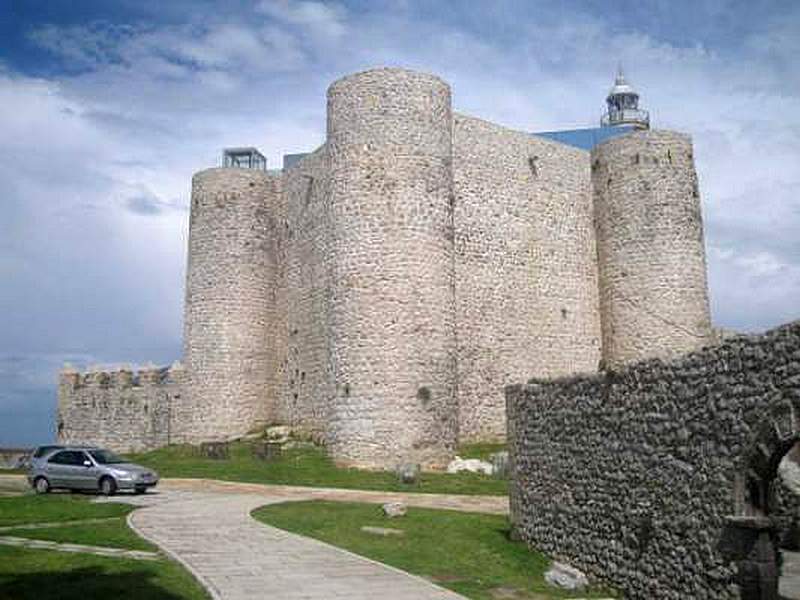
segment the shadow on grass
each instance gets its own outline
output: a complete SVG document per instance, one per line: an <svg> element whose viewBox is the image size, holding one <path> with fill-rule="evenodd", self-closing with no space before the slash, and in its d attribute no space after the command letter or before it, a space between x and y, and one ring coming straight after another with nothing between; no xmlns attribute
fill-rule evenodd
<svg viewBox="0 0 800 600"><path fill-rule="evenodd" d="M176 595L166 590L153 581L154 573L145 569L111 573L97 567L87 567L66 571L46 571L12 575L0 576L0 600L84 600L98 598L134 598L138 600L184 600L185 597Z"/></svg>

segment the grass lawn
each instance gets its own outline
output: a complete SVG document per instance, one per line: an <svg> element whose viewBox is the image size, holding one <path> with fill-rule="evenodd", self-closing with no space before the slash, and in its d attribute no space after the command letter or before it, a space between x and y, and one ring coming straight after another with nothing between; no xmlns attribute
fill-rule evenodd
<svg viewBox="0 0 800 600"><path fill-rule="evenodd" d="M0 532L1 535L53 541L61 543L68 543L149 551L158 551L157 547L141 538L128 527L124 516L107 521L39 529L13 529Z"/></svg>
<svg viewBox="0 0 800 600"><path fill-rule="evenodd" d="M508 524L506 517L410 507L406 516L392 519L384 517L378 505L308 501L265 506L253 512L253 516L263 522L285 530L315 538L425 578L472 599L491 600L506 598L521 600L537 600L578 597L585 598L613 596L608 590L595 589L576 593L565 592L547 585L543 577L550 560L544 555L532 552L521 542L510 542L507 536ZM365 525L404 530L404 535L378 536L360 531Z"/></svg>
<svg viewBox="0 0 800 600"><path fill-rule="evenodd" d="M303 486L429 493L507 495L508 482L484 475L469 473L450 474L424 472L416 484L401 484L393 472L337 468L320 447L305 447L285 450L280 458L268 462L252 457L252 444L248 442L230 443L230 457L224 460L209 459L198 455L197 449L190 446L171 446L143 454L131 455L131 460L157 470L162 477L205 478L253 483L282 484Z"/></svg>
<svg viewBox="0 0 800 600"><path fill-rule="evenodd" d="M33 550L0 546L0 600L75 600L128 598L139 600L208 600L208 596L199 584L181 566L169 560L157 561L139 561L43 550Z"/></svg>
<svg viewBox="0 0 800 600"><path fill-rule="evenodd" d="M209 600L206 592L183 567L166 558L153 562L103 557L85 554L0 546L0 600L84 600L88 598L133 598L145 600ZM14 529L0 532L0 536L6 535L81 544L153 551L154 547L128 528L124 518L133 508L127 505L112 503L94 504L87 495L59 494L40 496L28 495L0 499L0 526L11 526L39 523L54 523L53 527L41 529ZM55 523L84 519L112 519L107 521L56 527Z"/></svg>
<svg viewBox="0 0 800 600"><path fill-rule="evenodd" d="M0 526L6 526L37 523L55 522L108 517L122 517L128 514L133 508L129 505L113 503L94 504L89 502L91 496L65 493L43 495L34 495L30 494L12 497L0 498Z"/></svg>
<svg viewBox="0 0 800 600"><path fill-rule="evenodd" d="M495 453L507 450L507 444L503 443L476 443L463 445L459 448L456 454L464 459L478 459L491 462L490 459L491 455Z"/></svg>

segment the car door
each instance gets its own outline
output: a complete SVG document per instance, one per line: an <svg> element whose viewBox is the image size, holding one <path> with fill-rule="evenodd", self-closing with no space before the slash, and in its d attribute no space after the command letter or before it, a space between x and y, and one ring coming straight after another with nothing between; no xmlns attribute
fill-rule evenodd
<svg viewBox="0 0 800 600"><path fill-rule="evenodd" d="M76 451L76 461L74 479L75 486L84 489L97 489L98 470L95 464L85 452L81 451Z"/></svg>
<svg viewBox="0 0 800 600"><path fill-rule="evenodd" d="M44 470L46 476L50 483L51 487L63 487L68 486L69 476L69 465L72 459L70 451L63 450L54 454L48 459Z"/></svg>
<svg viewBox="0 0 800 600"><path fill-rule="evenodd" d="M64 451L63 464L59 464L62 481L61 486L73 489L79 489L84 487L83 482L87 468L83 463L84 459L84 453L80 451L69 451Z"/></svg>

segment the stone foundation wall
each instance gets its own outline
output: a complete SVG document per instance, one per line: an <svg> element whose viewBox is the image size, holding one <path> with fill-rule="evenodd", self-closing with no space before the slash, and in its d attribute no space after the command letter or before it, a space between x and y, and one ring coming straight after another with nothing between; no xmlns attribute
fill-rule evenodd
<svg viewBox="0 0 800 600"><path fill-rule="evenodd" d="M772 485L780 458L800 436L800 321L759 336L734 338L719 346L703 349L668 363L654 358L614 372L550 381L532 380L529 384L506 387L513 483L511 494L512 516L516 531L530 545L569 562L621 588L629 598L682 600L686 598L729 599L738 597L736 562L725 553L724 535L728 516L764 514L781 517Z"/></svg>
<svg viewBox="0 0 800 600"><path fill-rule="evenodd" d="M58 443L99 445L120 453L148 451L182 440L177 433L184 409L186 378L184 368L178 363L169 368L143 368L136 373L128 369L110 371L92 370L82 373L68 368L60 373L57 436Z"/></svg>

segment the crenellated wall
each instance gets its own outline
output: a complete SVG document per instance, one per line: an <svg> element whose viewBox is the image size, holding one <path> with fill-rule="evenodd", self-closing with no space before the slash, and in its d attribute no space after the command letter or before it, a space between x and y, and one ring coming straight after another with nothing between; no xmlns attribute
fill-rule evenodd
<svg viewBox="0 0 800 600"><path fill-rule="evenodd" d="M127 368L108 370L91 369L83 373L67 367L59 375L57 427L57 438L60 443L99 445L120 452L138 452L150 450L172 443L183 441L180 431L187 416L184 393L187 373L179 362L168 368L143 367L137 373Z"/></svg>

